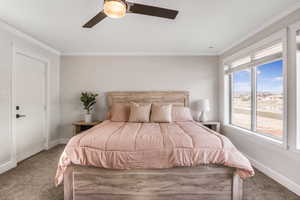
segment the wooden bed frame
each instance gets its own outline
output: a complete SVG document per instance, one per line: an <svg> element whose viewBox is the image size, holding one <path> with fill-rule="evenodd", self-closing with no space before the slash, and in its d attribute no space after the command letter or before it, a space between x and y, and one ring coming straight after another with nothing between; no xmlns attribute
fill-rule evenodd
<svg viewBox="0 0 300 200"><path fill-rule="evenodd" d="M233 168L214 165L201 165L193 168L187 167L152 170L148 169L134 170L118 170L89 167L73 165L69 167L64 175L64 199L67 200L198 200L202 199L209 200L242 200L242 181ZM147 92L107 92L108 108L114 103L127 103L132 101L143 103L171 103L180 106L189 106L189 93L185 91L151 91Z"/></svg>

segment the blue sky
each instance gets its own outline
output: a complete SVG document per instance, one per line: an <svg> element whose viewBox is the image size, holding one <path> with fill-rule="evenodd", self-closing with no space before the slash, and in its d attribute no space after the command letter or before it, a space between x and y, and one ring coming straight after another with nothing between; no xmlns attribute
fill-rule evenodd
<svg viewBox="0 0 300 200"><path fill-rule="evenodd" d="M257 91L260 92L270 92L279 93L283 91L283 82L282 78L283 72L283 63L280 59L280 61L276 61L272 63L262 65L257 67ZM250 92L251 86L250 70L245 70L238 72L234 73L234 91L237 92Z"/></svg>

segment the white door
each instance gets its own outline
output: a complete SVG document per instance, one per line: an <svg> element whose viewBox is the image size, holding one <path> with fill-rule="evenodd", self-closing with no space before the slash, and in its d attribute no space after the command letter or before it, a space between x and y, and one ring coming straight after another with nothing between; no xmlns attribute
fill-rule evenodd
<svg viewBox="0 0 300 200"><path fill-rule="evenodd" d="M13 109L15 110L14 130L16 150L16 158L18 162L27 158L39 152L45 148L46 139L45 134L45 96L46 64L34 58L16 52L14 59L14 79L13 77L14 85L14 105Z"/></svg>

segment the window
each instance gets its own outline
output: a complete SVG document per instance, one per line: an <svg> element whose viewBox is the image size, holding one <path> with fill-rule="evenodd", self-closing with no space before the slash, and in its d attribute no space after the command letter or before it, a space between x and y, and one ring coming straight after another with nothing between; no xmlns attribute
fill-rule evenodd
<svg viewBox="0 0 300 200"><path fill-rule="evenodd" d="M290 97L288 102L290 107L292 111L288 114L289 118L293 125L290 124L288 131L289 136L290 140L288 142L288 146L290 150L296 152L300 153L300 21L289 26L289 34L290 32L289 41L289 68L289 76L291 79L286 81L290 83L288 84L293 84L293 86L289 88Z"/></svg>
<svg viewBox="0 0 300 200"><path fill-rule="evenodd" d="M232 61L231 68L239 67L238 66L244 65L251 62L251 60L250 56L246 56L248 57L242 58L240 59L233 62Z"/></svg>
<svg viewBox="0 0 300 200"><path fill-rule="evenodd" d="M283 61L281 60L280 60L257 66L256 70L257 74L256 102L256 132L276 137L282 137L283 133L283 86Z"/></svg>
<svg viewBox="0 0 300 200"><path fill-rule="evenodd" d="M283 46L282 43L278 43L278 44L273 45L265 49L259 51L254 54L254 60L258 60L268 56L273 56L273 54L276 58L276 54L281 54L283 50Z"/></svg>
<svg viewBox="0 0 300 200"><path fill-rule="evenodd" d="M299 96L300 90L299 91L300 85L300 80L299 82L300 74L300 40L300 30L297 30L296 33L296 59L297 77L297 96L297 116L298 114L297 119L298 123L297 132L297 138L296 145L295 145L297 150L300 150L300 120L299 122L300 114L300 98L299 100L300 94ZM299 29L299 25L297 28Z"/></svg>
<svg viewBox="0 0 300 200"><path fill-rule="evenodd" d="M248 56L241 57L226 64L227 68L225 70L226 75L229 76L229 85L230 91L229 100L230 104L229 121L231 125L246 129L259 134L279 140L283 140L284 128L284 80L283 42L277 41L251 52Z"/></svg>
<svg viewBox="0 0 300 200"><path fill-rule="evenodd" d="M251 72L248 70L242 70L240 71L234 72L232 75L232 100L231 113L232 111L231 120L232 124L244 128L251 130Z"/></svg>

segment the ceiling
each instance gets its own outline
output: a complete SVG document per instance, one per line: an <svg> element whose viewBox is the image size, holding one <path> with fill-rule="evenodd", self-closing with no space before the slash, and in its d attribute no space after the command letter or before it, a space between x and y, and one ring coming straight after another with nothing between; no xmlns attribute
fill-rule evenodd
<svg viewBox="0 0 300 200"><path fill-rule="evenodd" d="M300 0L130 0L133 2L141 3L173 9L179 9L179 14L176 20L170 20L140 15L130 14L119 20L107 18L92 29L84 29L80 27L102 9L103 0L0 0L0 18L9 24L56 49L65 54L87 54L91 53L106 54L132 54L136 53L155 54L216 54L259 27L262 23L270 20L275 16L297 3ZM208 48L211 46L215 48Z"/></svg>

